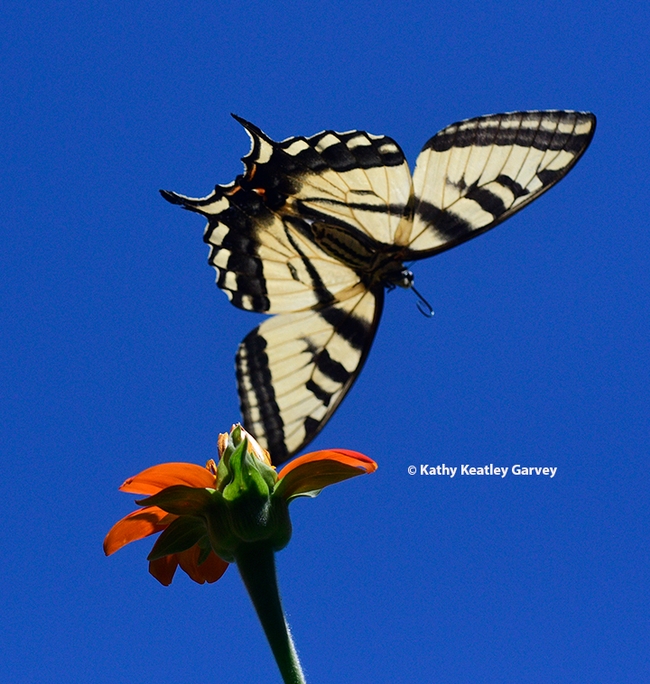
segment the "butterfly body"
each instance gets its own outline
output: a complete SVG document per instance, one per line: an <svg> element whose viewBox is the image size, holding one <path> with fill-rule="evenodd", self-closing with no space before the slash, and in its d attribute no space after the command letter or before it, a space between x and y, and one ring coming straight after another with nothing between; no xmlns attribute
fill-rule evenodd
<svg viewBox="0 0 650 684"><path fill-rule="evenodd" d="M312 440L334 412L360 372L375 335L383 305L385 289L413 286L413 275L403 264L432 256L472 238L497 225L551 187L571 169L588 146L595 129L595 117L588 113L555 110L498 114L466 120L443 129L424 145L412 175L401 149L391 138L355 131L339 133L332 131L275 142L253 125L235 116L251 136L252 148L244 158L245 171L230 184L217 186L209 196L195 199L162 190L164 198L202 215L208 220L204 239L210 246L210 263L218 269L217 283L236 307L276 315L265 321L241 342L236 358L236 371L244 424L271 453L275 463L282 463Z"/></svg>

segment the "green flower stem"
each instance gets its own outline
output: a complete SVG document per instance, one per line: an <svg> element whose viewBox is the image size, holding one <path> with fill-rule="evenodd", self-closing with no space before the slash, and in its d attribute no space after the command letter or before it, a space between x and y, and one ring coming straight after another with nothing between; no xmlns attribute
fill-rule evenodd
<svg viewBox="0 0 650 684"><path fill-rule="evenodd" d="M273 551L266 542L245 544L236 555L237 566L253 603L273 653L285 684L306 684L306 682L282 607L278 589Z"/></svg>

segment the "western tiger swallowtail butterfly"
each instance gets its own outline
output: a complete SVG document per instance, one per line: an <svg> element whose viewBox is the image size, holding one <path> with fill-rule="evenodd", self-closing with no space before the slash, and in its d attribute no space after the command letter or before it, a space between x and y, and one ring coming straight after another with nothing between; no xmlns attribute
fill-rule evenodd
<svg viewBox="0 0 650 684"><path fill-rule="evenodd" d="M217 283L236 307L273 315L245 337L236 353L236 373L244 425L270 453L276 465L288 459L315 438L354 383L370 350L382 311L385 289L411 286L414 278L403 262L428 258L489 230L527 205L565 176L588 147L595 130L596 118L590 113L567 111L524 111L472 118L446 127L423 145L412 176L402 151L393 139L355 130L342 133L331 131L275 142L254 125L236 116L251 138L252 148L244 158L244 172L228 185L218 185L207 197L196 199L161 190L163 198L207 218L204 240L210 245L209 262L218 270Z"/></svg>

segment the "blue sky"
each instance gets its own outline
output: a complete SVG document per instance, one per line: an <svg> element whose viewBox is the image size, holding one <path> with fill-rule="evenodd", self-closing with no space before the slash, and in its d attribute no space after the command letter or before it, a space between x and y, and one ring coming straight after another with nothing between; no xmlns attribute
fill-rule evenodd
<svg viewBox="0 0 650 684"><path fill-rule="evenodd" d="M236 345L260 318L233 308L214 284L200 219L163 202L159 187L198 197L235 177L250 143L230 112L252 121L274 138L356 128L396 138L412 164L425 141L441 128L462 118L515 109L558 108L591 110L599 117L595 139L585 156L557 187L496 230L414 267L416 285L436 309L431 321L419 315L412 293L391 292L372 352L353 391L312 446L356 448L377 460L380 470L293 505L294 540L277 558L280 588L309 682L637 682L650 680L648 549L648 209L650 10L644 2L332 2L7 2L0 11L3 237L0 289L0 440L3 470L0 583L0 655L7 682L218 682L281 681L235 568L212 586L199 586L180 575L165 589L146 573L147 541L104 559L100 543L112 523L132 509L131 497L116 491L123 479L155 463L174 460L202 463L215 455L216 437L239 418L233 366ZM555 478L409 477L409 464L557 466Z"/></svg>

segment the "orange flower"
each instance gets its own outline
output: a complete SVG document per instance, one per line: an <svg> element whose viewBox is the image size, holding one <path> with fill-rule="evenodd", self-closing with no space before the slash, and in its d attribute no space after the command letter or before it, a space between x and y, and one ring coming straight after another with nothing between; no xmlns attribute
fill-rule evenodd
<svg viewBox="0 0 650 684"><path fill-rule="evenodd" d="M229 563L214 552L215 548L230 561L238 548L252 539L267 539L277 551L289 541L292 530L285 505L299 496L316 496L324 487L358 475L376 471L376 463L364 455L349 450L324 450L305 455L294 460L276 474L266 453L240 426L234 426L230 434L220 435L219 446L221 461L218 468L212 460L204 468L190 463L168 463L154 466L129 479L120 487L121 491L153 497L140 502L144 507L128 515L113 526L104 540L104 552L109 555L131 542L164 531L150 554L149 572L164 585L170 585L178 565L197 583L214 582L222 576ZM276 528L260 526L259 531L246 528L243 538L241 521L232 520L233 511L243 511L241 504L259 506L265 500L279 512L272 521ZM226 507L231 512L227 515L220 515ZM246 522L251 516L244 515Z"/></svg>
<svg viewBox="0 0 650 684"><path fill-rule="evenodd" d="M171 486L182 485L197 488L214 488L216 480L214 470L214 462L210 461L205 468L195 464L185 463L169 463L153 466L126 480L119 490L125 492L152 496ZM149 561L149 572L165 586L170 585L178 565L195 581L200 584L216 582L228 568L228 563L219 558L211 549L203 562L199 563L202 549L198 543L186 550ZM104 540L104 550L107 557L129 543L163 531L180 516L166 512L157 506L147 506L128 515L113 526Z"/></svg>

